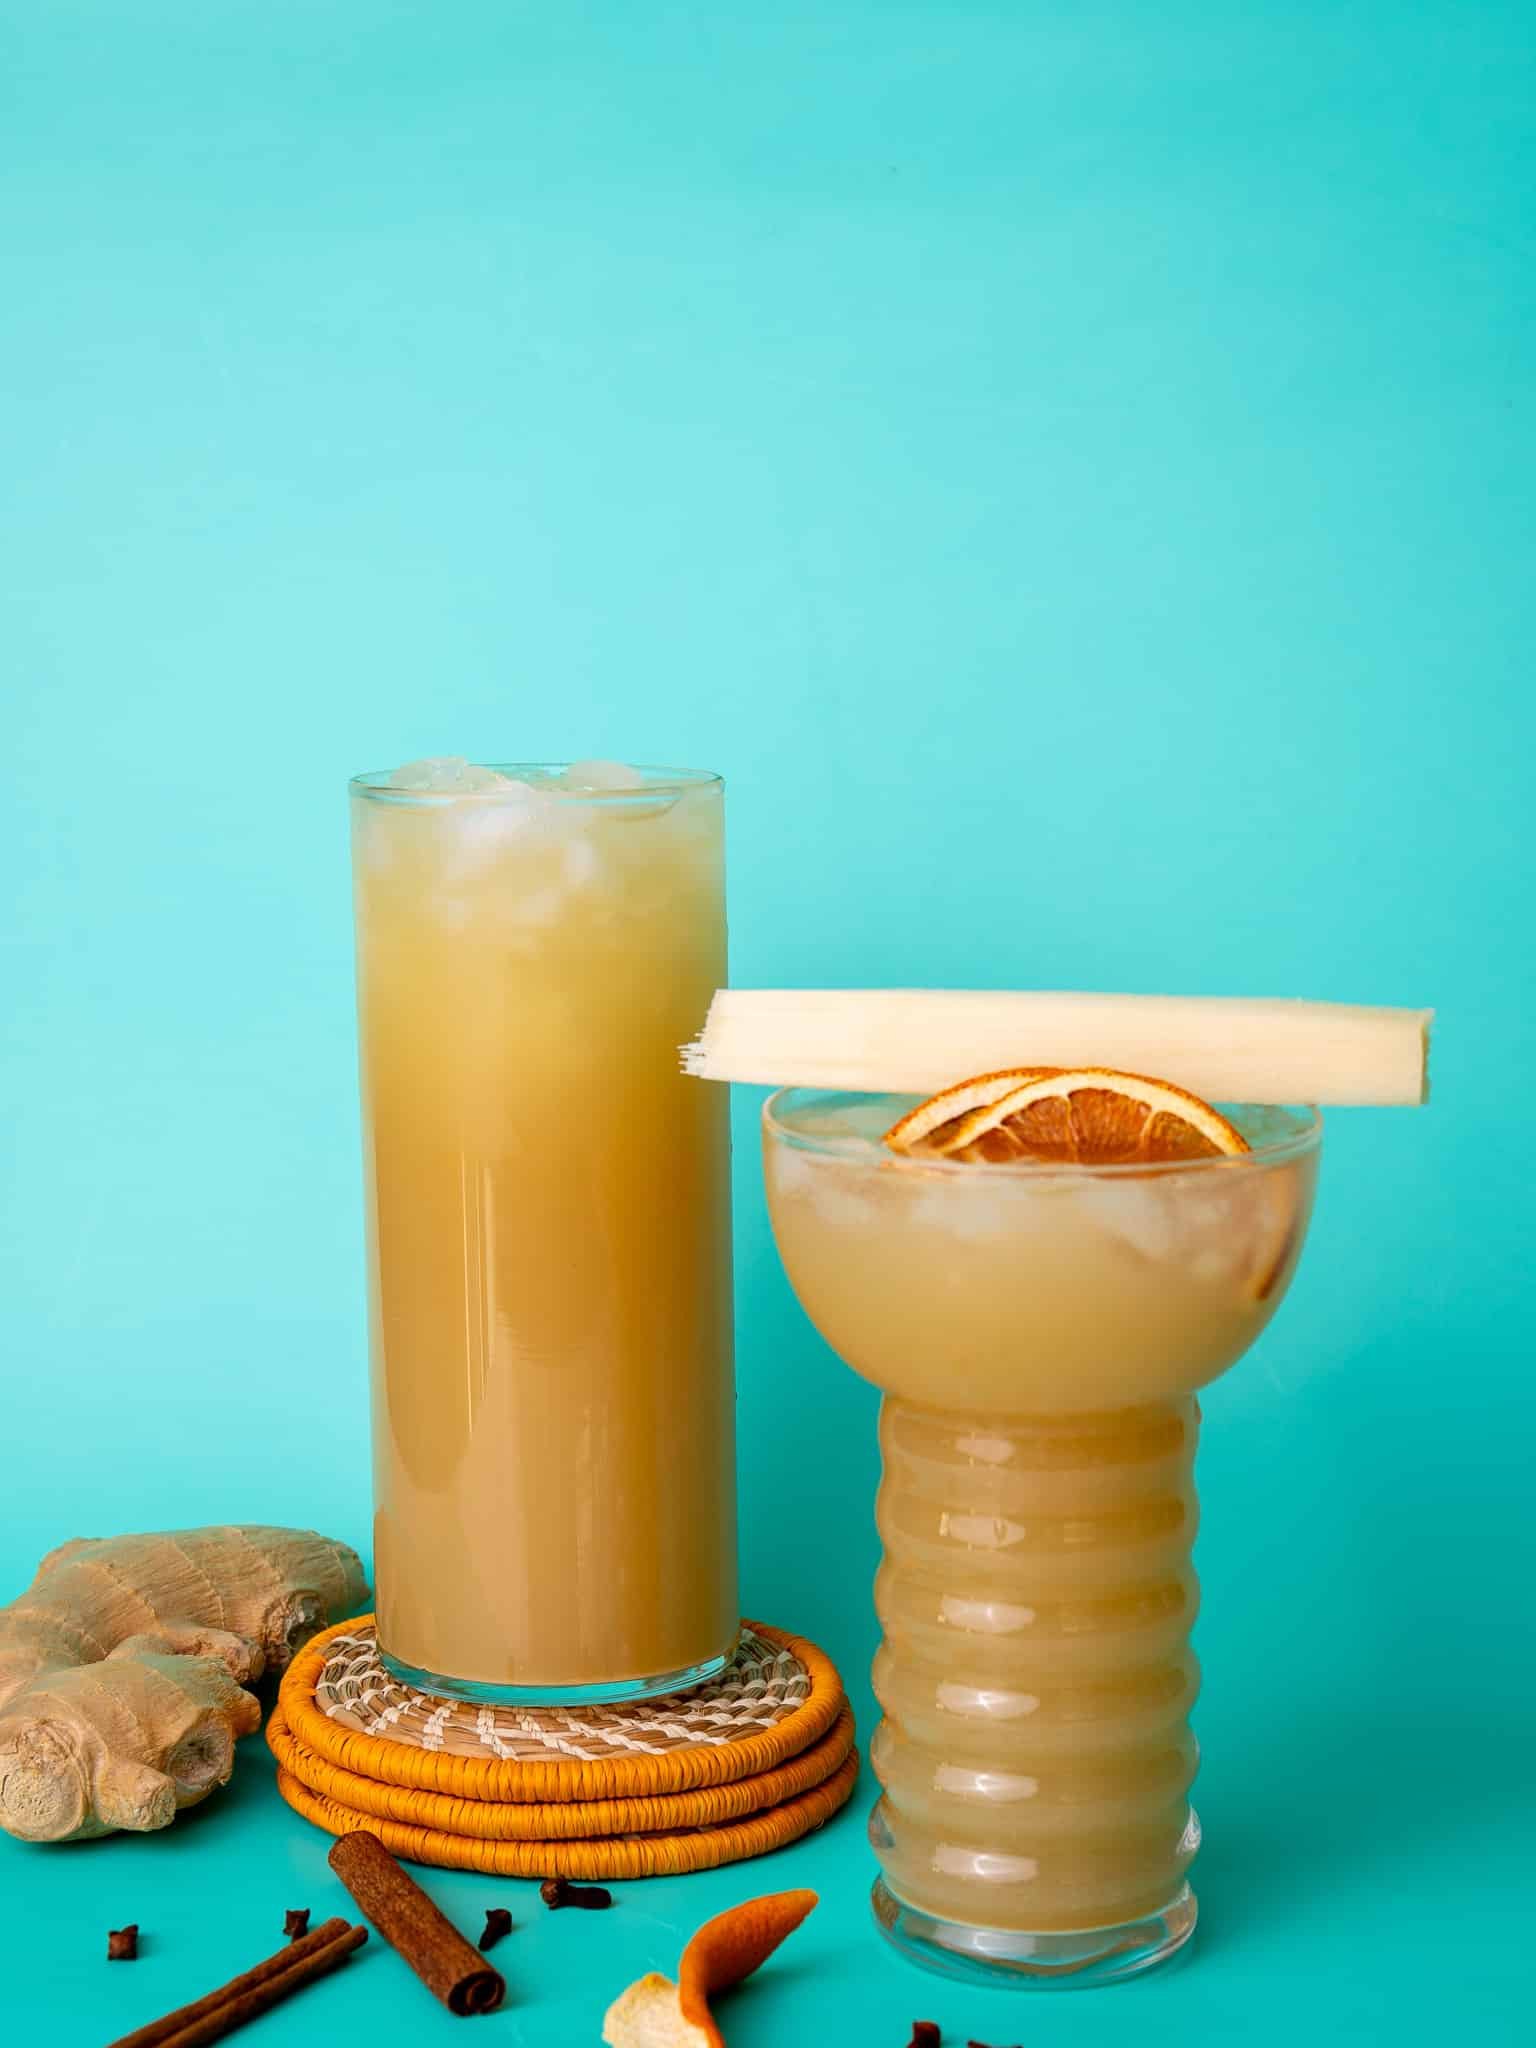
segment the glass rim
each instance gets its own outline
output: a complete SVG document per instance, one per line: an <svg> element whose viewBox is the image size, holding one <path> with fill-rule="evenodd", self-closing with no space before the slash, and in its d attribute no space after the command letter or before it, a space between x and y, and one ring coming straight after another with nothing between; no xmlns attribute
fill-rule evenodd
<svg viewBox="0 0 1536 2048"><path fill-rule="evenodd" d="M1271 1142L1254 1146L1247 1152L1166 1161L1105 1163L1018 1161L976 1163L892 1152L881 1140L853 1135L817 1136L796 1128L784 1115L792 1097L843 1098L853 1101L888 1098L903 1091L818 1088L798 1084L777 1088L762 1105L763 1131L792 1149L853 1164L902 1166L931 1175L960 1175L975 1183L979 1174L990 1180L1007 1177L1034 1183L1049 1179L1167 1178L1281 1165L1314 1154L1320 1147L1325 1120L1316 1105L1235 1104L1233 1109L1279 1109L1297 1120L1297 1129Z"/></svg>
<svg viewBox="0 0 1536 2048"><path fill-rule="evenodd" d="M558 786L556 793L570 804L620 804L664 795L679 796L696 789L723 787L723 775L709 770L625 763L643 781L636 785L614 789L574 790ZM359 772L348 778L347 789L356 800L435 807L459 803L485 804L508 801L510 793L496 790L419 790L396 786L389 780L398 769ZM509 777L512 781L547 788L575 762L495 762L469 762Z"/></svg>

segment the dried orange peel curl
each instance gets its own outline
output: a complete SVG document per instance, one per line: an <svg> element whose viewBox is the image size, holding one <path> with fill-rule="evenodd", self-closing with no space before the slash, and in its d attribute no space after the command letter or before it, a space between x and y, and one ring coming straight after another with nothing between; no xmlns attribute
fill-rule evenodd
<svg viewBox="0 0 1536 2048"><path fill-rule="evenodd" d="M706 1922L689 1941L680 1960L678 1983L654 1972L632 1984L606 2012L602 2038L609 2048L726 2048L711 2009L711 2000L750 1976L819 1903L815 1891L797 1889L751 1899Z"/></svg>

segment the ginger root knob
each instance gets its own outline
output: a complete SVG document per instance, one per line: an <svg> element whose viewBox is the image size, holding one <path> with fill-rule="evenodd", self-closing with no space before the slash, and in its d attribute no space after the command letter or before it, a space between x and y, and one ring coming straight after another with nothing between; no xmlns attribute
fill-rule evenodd
<svg viewBox="0 0 1536 2048"><path fill-rule="evenodd" d="M28 1591L0 1611L0 1828L26 1841L84 1840L119 1829L147 1831L167 1826L178 1810L204 1798L232 1774L235 1742L259 1727L260 1706L244 1684L279 1669L327 1619L359 1606L367 1592L360 1561L352 1549L308 1531L233 1526L72 1542L49 1554Z"/></svg>

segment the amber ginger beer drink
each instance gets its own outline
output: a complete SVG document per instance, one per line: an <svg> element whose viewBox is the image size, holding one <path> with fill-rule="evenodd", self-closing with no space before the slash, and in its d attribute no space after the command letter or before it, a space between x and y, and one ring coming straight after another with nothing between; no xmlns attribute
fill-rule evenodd
<svg viewBox="0 0 1536 2048"><path fill-rule="evenodd" d="M882 1792L869 1831L882 1871L873 1896L878 1923L901 1951L926 1964L986 1982L1096 1984L1134 1973L1174 1953L1193 1930L1196 1908L1187 1878L1200 1838L1189 1795L1198 1757L1190 1720L1199 1680L1194 1656L1197 1394L1251 1346L1273 1314L1297 1260L1312 1201L1321 1123L1314 1116L1272 1109L1238 1110L1240 1155L1173 1157L1158 1165L974 1164L894 1155L882 1140L912 1099L795 1089L774 1096L764 1112L768 1207L786 1271L810 1318L843 1360L882 1389L877 1606L884 1638L873 1676L883 1715L869 1752Z"/></svg>
<svg viewBox="0 0 1536 2048"><path fill-rule="evenodd" d="M737 1635L727 1109L724 1092L691 1086L678 1075L677 1047L699 1024L726 971L721 782L708 774L626 769L611 763L492 770L449 759L351 784L373 1403L376 1580L380 1653L398 1674L432 1691L537 1702L635 1698L675 1689L720 1668Z"/></svg>

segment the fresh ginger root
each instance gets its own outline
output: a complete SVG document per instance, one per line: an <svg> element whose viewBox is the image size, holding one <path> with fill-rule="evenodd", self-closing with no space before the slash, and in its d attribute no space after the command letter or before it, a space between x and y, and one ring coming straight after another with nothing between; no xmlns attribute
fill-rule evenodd
<svg viewBox="0 0 1536 2048"><path fill-rule="evenodd" d="M367 1590L360 1560L350 1548L308 1531L253 1526L228 1526L67 1542L44 1559L29 1590L0 1611L0 1828L26 1841L49 1842L89 1839L117 1830L157 1830L231 1778L235 1741L260 1725L260 1703L244 1687L269 1671L280 1671L320 1626L360 1604Z"/></svg>
<svg viewBox="0 0 1536 2048"><path fill-rule="evenodd" d="M602 2039L610 2048L724 2048L724 2041L710 2006L713 1998L729 1990L756 1970L818 1903L818 1894L809 1890L793 1890L752 1899L706 1922L690 1940L680 1959L678 1983L654 1972L632 1984L606 2012Z"/></svg>

